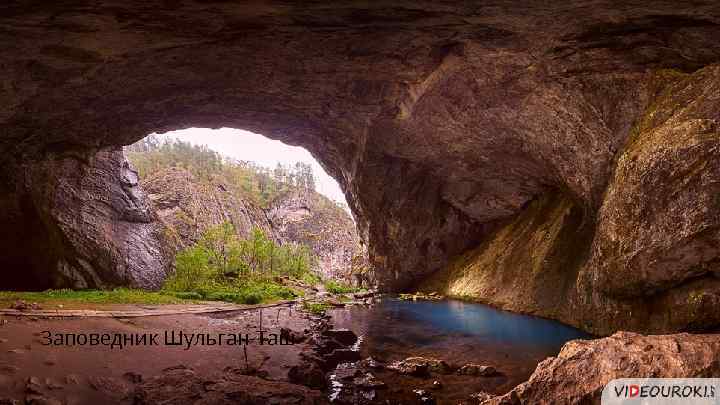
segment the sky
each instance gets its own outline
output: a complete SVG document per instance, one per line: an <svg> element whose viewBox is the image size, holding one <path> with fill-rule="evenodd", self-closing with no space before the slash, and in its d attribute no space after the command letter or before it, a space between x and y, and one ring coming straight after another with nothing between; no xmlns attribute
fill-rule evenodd
<svg viewBox="0 0 720 405"><path fill-rule="evenodd" d="M240 160L251 161L266 167L273 168L279 163L286 165L301 162L307 163L311 165L316 178L316 190L331 199L346 204L345 197L338 184L333 178L329 176L311 154L303 148L288 145L276 140L272 140L259 134L243 130L230 128L213 129L203 128L189 128L156 135L177 139L197 145L205 145L210 149L226 156Z"/></svg>

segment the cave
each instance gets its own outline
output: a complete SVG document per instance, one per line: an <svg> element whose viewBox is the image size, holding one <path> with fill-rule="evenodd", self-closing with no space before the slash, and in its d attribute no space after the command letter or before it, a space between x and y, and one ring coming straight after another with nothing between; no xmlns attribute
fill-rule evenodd
<svg viewBox="0 0 720 405"><path fill-rule="evenodd" d="M341 185L364 238L382 291L404 291L422 287L423 279L443 278L458 256L472 252L476 261L491 263L498 278L477 266L476 288L465 289L474 298L506 309L550 317L600 335L615 331L668 332L714 328L720 325L720 280L716 277L720 252L720 169L717 149L720 73L720 12L714 2L608 4L587 1L587 7L561 2L513 4L380 2L375 4L266 2L246 4L186 0L157 2L69 1L55 4L9 1L0 6L3 78L0 129L3 253L3 288L158 286L169 267L155 221L120 149L150 133L193 127L241 127L309 150ZM490 247L499 240L511 241L505 255L525 254L529 245L538 251L522 260L505 260ZM553 292L553 285L563 285L560 301L549 305L543 297ZM517 278L501 270L510 264L521 269Z"/></svg>
<svg viewBox="0 0 720 405"><path fill-rule="evenodd" d="M717 1L547 2L314 1L134 0L68 0L52 2L9 0L0 4L0 223L0 290L159 288L174 268L161 221L122 149L150 134L192 128L241 128L308 150L343 189L381 292L454 297L499 309L558 321L595 339L568 341L554 357L541 361L527 382L492 393L483 404L599 403L602 388L619 377L720 377L720 146L720 7ZM276 363L280 381L250 374L246 351L244 373L223 368L242 351L214 352L222 367L193 370L177 364L178 352L140 349L139 362L119 351L93 351L73 366L83 371L88 398L103 404L102 391L134 384L146 397L127 395L120 403L158 403L177 393L180 403L201 391L206 403L232 403L240 393L289 392L299 401L327 396L314 383L325 384L322 364L297 362L290 371ZM36 359L44 373L54 360L39 357L38 332L61 324L37 318L24 323L2 319L0 331L15 330L11 343L1 336L2 355ZM6 367L2 357L0 395L14 377L14 392L30 404L44 382L20 367ZM113 384L94 381L107 357L122 373ZM109 330L134 330L123 314L93 321ZM155 332L170 329L161 316L141 321ZM260 324L284 318L258 309ZM1 315L27 316L19 309L0 309ZM119 366L145 367L145 378ZM266 353L259 350L249 357L264 363ZM300 330L321 319L307 315ZM222 380L207 379L216 370L225 370ZM348 355L341 345L324 354ZM310 384L295 384L293 377L314 379ZM202 357L207 352L179 352Z"/></svg>

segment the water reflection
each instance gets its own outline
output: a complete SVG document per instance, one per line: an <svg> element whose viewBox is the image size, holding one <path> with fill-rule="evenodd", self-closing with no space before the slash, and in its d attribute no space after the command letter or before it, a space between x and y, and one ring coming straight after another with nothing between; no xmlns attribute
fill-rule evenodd
<svg viewBox="0 0 720 405"><path fill-rule="evenodd" d="M332 311L335 326L348 328L365 337L361 350L366 354L385 361L397 360L411 356L424 356L440 358L459 364L470 362L492 365L499 369L504 370L512 383L520 382L531 374L537 363L547 357L556 355L564 343L573 339L592 338L588 334L554 321L502 311L480 304L453 300L435 301L405 301L392 298L386 298L372 307L354 307Z"/></svg>

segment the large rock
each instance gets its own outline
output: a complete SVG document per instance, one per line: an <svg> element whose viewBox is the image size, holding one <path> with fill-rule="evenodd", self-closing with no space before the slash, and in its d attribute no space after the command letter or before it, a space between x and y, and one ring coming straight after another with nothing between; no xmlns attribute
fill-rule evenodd
<svg viewBox="0 0 720 405"><path fill-rule="evenodd" d="M624 332L606 338L589 341L578 340L567 343L556 357L547 359L540 363L528 381L521 384L504 396L493 398L482 405L508 405L529 404L546 405L599 404L603 388L613 379L622 378L706 378L720 376L720 335L692 335L686 334L646 336Z"/></svg>
<svg viewBox="0 0 720 405"><path fill-rule="evenodd" d="M720 66L713 66L689 76L676 73L638 121L619 159L598 218L598 227L590 268L596 288L611 296L630 297L651 296L700 277L705 277L707 287L715 286L708 292L720 298L713 273L720 273L720 143L720 101L716 96L720 91Z"/></svg>
<svg viewBox="0 0 720 405"><path fill-rule="evenodd" d="M690 75L674 71L660 71L651 75L646 84L650 102L629 133L629 138L620 150L614 171L598 212L590 210L564 189L539 197L526 206L519 215L499 227L475 249L426 281L423 288L477 299L507 309L555 318L598 334L608 334L624 329L655 333L674 330L713 330L720 322L720 227L720 146L720 100L713 96L720 91L720 66L710 66Z"/></svg>

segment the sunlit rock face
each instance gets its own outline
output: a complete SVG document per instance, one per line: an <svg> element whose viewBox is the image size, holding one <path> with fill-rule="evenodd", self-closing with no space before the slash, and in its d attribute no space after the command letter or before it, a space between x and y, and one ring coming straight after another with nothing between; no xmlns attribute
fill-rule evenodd
<svg viewBox="0 0 720 405"><path fill-rule="evenodd" d="M640 307L658 317L662 330L705 327L717 320L698 318L720 306L714 285L718 253L717 148L718 98L702 86L716 87L720 54L720 11L716 2L636 2L628 6L594 1L558 2L440 3L436 2L314 3L261 2L240 6L231 2L168 1L161 3L103 1L90 4L78 1L27 6L19 2L5 3L1 13L0 147L4 159L28 167L41 167L58 154L92 155L98 149L131 143L148 133L194 126L244 128L309 149L342 184L365 239L382 289L404 289L445 267L451 257L490 242L535 202L549 200L572 204L572 218L564 232L553 232L559 244L578 251L533 259L538 274L551 267L565 298L550 310L539 298L515 310L546 314L591 330L607 332L620 325L636 328L627 314ZM38 218L25 212L17 165L2 165L3 205L18 208L1 214L6 229L19 229ZM514 292L519 298L553 293L551 277L538 284L532 276ZM135 262L126 245L111 238L98 257L116 251ZM89 190L95 200L109 199L109 190ZM91 266L97 274L114 274L96 260ZM74 174L65 170L54 175L71 183ZM496 304L493 295L478 295L474 297ZM668 322L670 312L684 319ZM43 189L43 184L33 183L28 189ZM658 305L642 308L650 298Z"/></svg>
<svg viewBox="0 0 720 405"><path fill-rule="evenodd" d="M720 364L717 360L717 354L720 349L720 340L715 334L701 335L684 334L645 336L624 332L620 332L609 337L590 341L577 340L567 343L556 357L552 357L542 361L528 381L520 385L505 395L483 402L484 405L541 404L590 404L600 403L603 389L612 379L627 378L703 378L715 377L720 371Z"/></svg>
<svg viewBox="0 0 720 405"><path fill-rule="evenodd" d="M208 229L226 223L232 224L239 237L246 238L256 228L273 238L271 225L261 207L248 199L239 198L240 193L230 184L222 178L200 179L186 169L172 167L148 174L142 181L141 186L146 193L153 209L157 214L166 231L167 244L175 251L190 247L199 241Z"/></svg>
<svg viewBox="0 0 720 405"><path fill-rule="evenodd" d="M249 238L256 228L280 245L301 244L309 248L315 259L311 265L312 269L325 278L368 286L372 285L372 275L367 266L367 255L349 213L332 201L313 190L297 189L281 193L264 209L236 184L220 176L209 178L201 178L182 168L171 167L150 173L142 180L141 185L153 210L158 216L163 228L163 241L173 254L200 241L207 230L224 223L231 223L239 238Z"/></svg>

